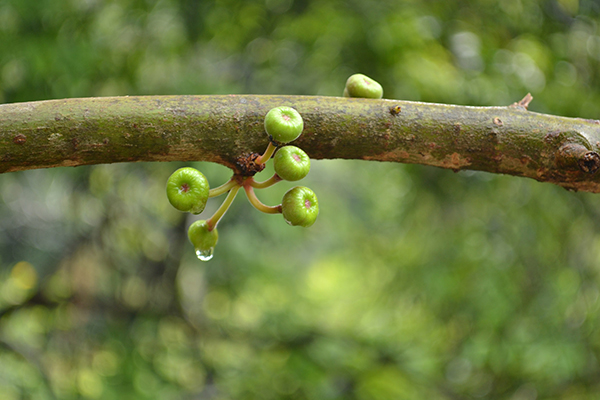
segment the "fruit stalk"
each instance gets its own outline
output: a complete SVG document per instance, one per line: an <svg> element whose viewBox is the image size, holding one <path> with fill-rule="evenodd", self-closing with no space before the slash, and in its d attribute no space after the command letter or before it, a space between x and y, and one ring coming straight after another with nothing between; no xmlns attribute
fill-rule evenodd
<svg viewBox="0 0 600 400"><path fill-rule="evenodd" d="M282 209L281 205L273 206L268 206L261 202L257 197L252 186L244 186L245 191L248 199L251 204L258 210L264 213L270 214L274 214L281 213Z"/></svg>
<svg viewBox="0 0 600 400"><path fill-rule="evenodd" d="M225 200L217 210L213 216L207 220L208 230L210 231L214 229L217 225L220 220L229 208L231 204L235 198L241 186L237 185L230 190Z"/></svg>
<svg viewBox="0 0 600 400"><path fill-rule="evenodd" d="M249 178L249 183L253 188L260 189L267 188L283 180L276 174L275 173L272 177L265 181L261 182L256 182L253 178Z"/></svg>
<svg viewBox="0 0 600 400"><path fill-rule="evenodd" d="M210 189L209 192L208 196L209 198L216 197L228 192L229 191L238 184L234 176L229 181L218 187L213 189Z"/></svg>
<svg viewBox="0 0 600 400"><path fill-rule="evenodd" d="M255 162L258 164L263 164L267 162L271 157L277 148L272 142L269 142L267 148L263 154L257 158Z"/></svg>

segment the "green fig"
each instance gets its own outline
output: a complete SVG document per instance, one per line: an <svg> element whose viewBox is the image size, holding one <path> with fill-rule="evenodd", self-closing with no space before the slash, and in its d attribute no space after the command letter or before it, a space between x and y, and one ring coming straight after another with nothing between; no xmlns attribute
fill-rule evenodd
<svg viewBox="0 0 600 400"><path fill-rule="evenodd" d="M378 82L362 74L354 74L348 78L344 92L344 97L372 98L370 99L381 99L383 95L383 88Z"/></svg>
<svg viewBox="0 0 600 400"><path fill-rule="evenodd" d="M317 198L314 192L310 189L306 187L296 186L285 193L282 200L282 213L285 220L288 224L295 226L297 225L305 227L309 227L315 222L319 212L319 208Z"/></svg>
<svg viewBox="0 0 600 400"><path fill-rule="evenodd" d="M166 189L168 199L171 204L177 209L184 212L190 212L194 214L198 214L202 212L206 205L209 194L209 184L205 176L199 171L190 167L177 169L168 179Z"/></svg>
<svg viewBox="0 0 600 400"><path fill-rule="evenodd" d="M295 146L288 145L283 147L278 150L273 159L275 171L280 178L289 181L296 181L304 178L308 173L310 169L310 158L303 150Z"/></svg>
<svg viewBox="0 0 600 400"><path fill-rule="evenodd" d="M265 117L264 123L265 129L271 141L275 142L278 145L288 143L298 138L301 134L304 126L302 117L295 109L285 106L280 106L270 110Z"/></svg>
<svg viewBox="0 0 600 400"><path fill-rule="evenodd" d="M206 220L197 220L188 228L188 237L195 249L196 254L199 259L203 261L209 261L213 256L213 252L218 240L218 232L216 228L210 230Z"/></svg>

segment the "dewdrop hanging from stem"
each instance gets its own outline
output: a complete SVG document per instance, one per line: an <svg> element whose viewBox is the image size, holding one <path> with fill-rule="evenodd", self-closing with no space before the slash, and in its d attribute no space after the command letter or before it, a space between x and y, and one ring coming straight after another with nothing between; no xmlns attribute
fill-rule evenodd
<svg viewBox="0 0 600 400"><path fill-rule="evenodd" d="M213 258L214 248L218 241L218 234L217 225L226 212L236 196L240 188L240 186L236 184L230 190L225 200L212 217L207 220L200 220L193 223L188 230L188 238L194 247L197 257L202 261L208 261Z"/></svg>

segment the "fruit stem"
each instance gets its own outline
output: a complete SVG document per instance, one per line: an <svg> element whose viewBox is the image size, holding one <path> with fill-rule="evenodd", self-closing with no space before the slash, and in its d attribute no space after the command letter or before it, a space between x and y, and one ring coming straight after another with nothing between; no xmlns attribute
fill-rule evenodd
<svg viewBox="0 0 600 400"><path fill-rule="evenodd" d="M277 148L272 142L269 142L268 146L263 155L260 156L254 161L258 164L263 164L267 162L273 154Z"/></svg>
<svg viewBox="0 0 600 400"><path fill-rule="evenodd" d="M207 220L208 231L212 231L215 228L220 220L226 212L235 198L241 186L235 184L230 190L225 200L224 201L212 217Z"/></svg>
<svg viewBox="0 0 600 400"><path fill-rule="evenodd" d="M283 179L276 174L275 173L272 177L265 181L261 182L256 182L253 178L249 178L252 180L249 180L249 185L257 189L261 189L269 187L281 181Z"/></svg>
<svg viewBox="0 0 600 400"><path fill-rule="evenodd" d="M268 206L262 203L257 197L252 186L244 186L245 191L249 201L256 209L262 212L269 214L276 214L282 212L282 205L274 206Z"/></svg>
<svg viewBox="0 0 600 400"><path fill-rule="evenodd" d="M238 184L234 177L232 177L229 181L222 185L216 188L210 189L209 192L209 198L219 196L227 192L231 189Z"/></svg>

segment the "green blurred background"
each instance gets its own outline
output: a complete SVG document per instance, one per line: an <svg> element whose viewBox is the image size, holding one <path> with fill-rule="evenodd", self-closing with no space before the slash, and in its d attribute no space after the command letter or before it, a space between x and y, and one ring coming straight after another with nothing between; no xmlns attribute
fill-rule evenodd
<svg viewBox="0 0 600 400"><path fill-rule="evenodd" d="M303 182L319 196L321 212L317 224L308 229L287 226L281 217L259 214L240 196L219 226L220 238L213 261L200 263L187 240L186 229L195 218L171 209L164 193L165 181L173 170L187 164L201 169L215 187L229 178L228 169L209 163L140 163L30 171L0 175L0 399L386 399L600 399L600 195L575 193L527 179L472 172L456 172L415 165L331 160L313 162L313 170ZM204 1L183 0L0 0L0 103L89 96L252 93L259 94L340 95L348 75L361 71L382 83L387 98L475 105L507 105L532 92L532 111L590 118L600 118L600 3L591 0L357 1L316 0ZM291 184L281 183L258 194L265 203L277 204ZM220 203L211 201L201 218L211 214Z"/></svg>

